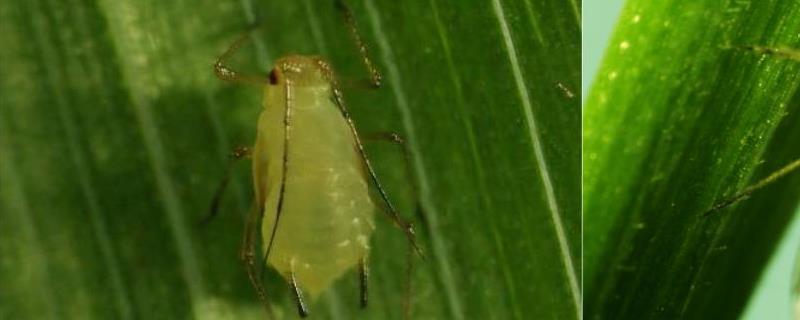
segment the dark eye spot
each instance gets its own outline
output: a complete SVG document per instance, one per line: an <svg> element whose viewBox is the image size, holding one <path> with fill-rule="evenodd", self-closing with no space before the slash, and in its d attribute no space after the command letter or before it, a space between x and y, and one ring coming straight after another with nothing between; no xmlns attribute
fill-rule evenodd
<svg viewBox="0 0 800 320"><path fill-rule="evenodd" d="M276 69L272 69L269 75L269 81L271 85L277 85L278 83L278 78L277 74Z"/></svg>

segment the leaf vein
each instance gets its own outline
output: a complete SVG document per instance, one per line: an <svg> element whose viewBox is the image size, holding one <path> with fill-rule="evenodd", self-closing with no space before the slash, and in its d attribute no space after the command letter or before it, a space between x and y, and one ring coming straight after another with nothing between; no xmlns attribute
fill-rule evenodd
<svg viewBox="0 0 800 320"><path fill-rule="evenodd" d="M562 260L567 270L566 275L568 279L574 304L579 318L581 313L581 295L577 276L570 252L569 241L566 236L561 218L559 208L544 153L535 118L532 109L532 105L519 63L515 47L506 18L499 0L492 0L493 8L500 27L517 89L522 105L529 131L529 135L533 146L535 158L545 192L548 206L559 244Z"/></svg>

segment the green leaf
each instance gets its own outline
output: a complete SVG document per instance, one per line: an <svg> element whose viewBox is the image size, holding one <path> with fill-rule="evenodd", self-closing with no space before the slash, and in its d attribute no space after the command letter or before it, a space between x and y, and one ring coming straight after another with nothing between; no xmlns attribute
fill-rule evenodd
<svg viewBox="0 0 800 320"><path fill-rule="evenodd" d="M0 2L0 184L0 319L260 319L265 315L237 257L243 218L252 200L248 164L238 165L218 218L207 226L198 225L221 178L228 153L234 146L252 144L263 89L222 83L213 76L211 63L238 36L259 20L253 42L246 45L232 62L239 70L265 74L274 59L290 53L319 54L329 59L341 77L355 79L364 75L357 53L331 1L184 1L36 0ZM350 2L364 38L384 74L385 86L380 91L344 90L355 122L362 132L397 130L410 141L413 176L419 180L419 190L412 192L404 179L402 158L391 147L367 146L405 216L416 219L419 240L426 253L426 261L414 260L412 314L418 319L578 319L580 311L580 184L579 3L565 0L511 1L361 1ZM355 271L340 280L310 308L315 319L401 319L406 249L403 235L379 215L377 231L372 240L370 307L359 311ZM285 281L268 270L265 282L278 318L296 318ZM413 216L414 200L418 195L425 215Z"/></svg>
<svg viewBox="0 0 800 320"><path fill-rule="evenodd" d="M584 134L585 282L587 319L728 319L736 317L743 309L757 279L797 205L800 192L800 175L795 173L772 184L733 206L703 215L711 206L800 157L800 95L796 94L800 76L800 63L773 54L744 50L743 46L800 47L796 33L800 25L800 6L794 1L632 1L627 4L606 54L606 58L586 104Z"/></svg>

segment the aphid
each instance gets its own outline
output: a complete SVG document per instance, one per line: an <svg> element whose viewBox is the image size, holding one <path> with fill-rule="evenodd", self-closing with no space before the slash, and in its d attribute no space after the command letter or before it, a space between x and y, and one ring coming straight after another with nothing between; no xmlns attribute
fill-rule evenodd
<svg viewBox="0 0 800 320"><path fill-rule="evenodd" d="M258 122L257 138L253 149L237 148L232 155L233 160L251 156L255 196L255 208L247 218L240 255L252 284L267 313L271 314L267 293L260 281L256 252L257 236L260 227L263 243L262 254L265 263L275 269L288 282L297 305L299 315L305 317L309 313L306 297L312 301L348 270L358 267L360 283L360 302L362 307L367 306L369 240L374 230L373 213L382 209L405 234L411 248L421 253L415 242L413 225L401 218L380 184L363 148L360 137L347 111L337 79L330 65L323 57L292 55L278 59L268 77L244 75L226 66L226 61L249 36L245 34L217 59L214 68L216 75L224 81L265 85L263 109ZM381 84L381 76L369 57L366 47L361 39L351 12L341 1L335 1L336 6L342 13L370 76L370 86L377 89ZM215 213L230 170L231 164L212 203L211 216ZM374 185L380 197L381 207L370 198L370 184ZM403 143L397 135L390 134L392 142ZM407 302L404 302L404 313L408 313Z"/></svg>
<svg viewBox="0 0 800 320"><path fill-rule="evenodd" d="M734 204L748 197L754 192L767 186L781 178L795 171L800 169L800 159L797 159L772 173L766 177L751 185L744 188L733 195L718 201L714 205L703 214L705 216ZM800 50L780 47L776 48L748 45L733 47L740 49L777 57L800 62Z"/></svg>

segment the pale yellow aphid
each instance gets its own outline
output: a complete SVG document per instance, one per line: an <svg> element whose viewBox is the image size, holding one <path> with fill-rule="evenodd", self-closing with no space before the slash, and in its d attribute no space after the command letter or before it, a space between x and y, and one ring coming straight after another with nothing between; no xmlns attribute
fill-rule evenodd
<svg viewBox="0 0 800 320"><path fill-rule="evenodd" d="M299 314L304 317L308 314L307 299L312 302L336 280L349 271L358 267L360 276L362 308L367 302L367 261L371 236L375 229L374 212L385 208L393 222L405 232L412 248L417 249L412 225L401 218L381 187L366 156L358 134L347 112L337 80L331 67L322 57L291 55L278 60L268 78L242 75L226 66L225 61L246 40L247 35L236 41L218 60L215 66L216 75L225 81L255 83L265 86L262 111L258 121L257 138L252 152L242 147L233 152L236 159L251 155L256 207L247 219L241 253L249 277L267 311L271 313L266 292L259 280L257 260L261 258L286 279L296 300ZM371 73L371 85L379 88L381 78L368 56L349 10L337 1L353 34L365 64ZM378 206L370 197L370 183L377 188L384 206ZM222 189L227 181L228 172L212 204L212 215L216 210ZM261 231L263 247L258 257L256 248L258 231ZM395 134L392 142L403 142Z"/></svg>
<svg viewBox="0 0 800 320"><path fill-rule="evenodd" d="M369 246L368 241L374 229L373 215L377 208L369 196L368 182L354 136L333 100L332 88L321 71L319 58L292 56L281 59L276 66L278 84L266 86L264 97L264 109L258 121L258 134L253 153L253 174L257 202L264 205L262 231L265 245L272 241L272 248L267 263L282 274L287 275L293 271L298 284L313 299L346 271L352 269L368 254ZM269 238L274 227L279 205L283 205L278 228L273 239ZM284 177L284 155L286 159L286 176ZM290 124L285 127L283 119L289 119ZM285 190L282 202L279 196Z"/></svg>

